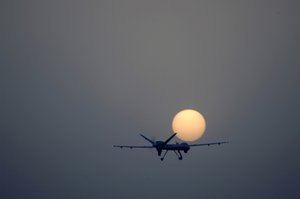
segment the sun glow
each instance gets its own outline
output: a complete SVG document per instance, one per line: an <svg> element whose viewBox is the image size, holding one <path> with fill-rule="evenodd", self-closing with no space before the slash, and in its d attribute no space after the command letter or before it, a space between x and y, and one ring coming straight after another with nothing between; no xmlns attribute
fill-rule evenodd
<svg viewBox="0 0 300 199"><path fill-rule="evenodd" d="M198 139L204 134L206 127L206 123L204 117L198 112L194 110L190 109L186 109L181 111L177 113L173 119L172 126L174 133L178 133L175 135L180 139L186 141L194 141Z"/></svg>

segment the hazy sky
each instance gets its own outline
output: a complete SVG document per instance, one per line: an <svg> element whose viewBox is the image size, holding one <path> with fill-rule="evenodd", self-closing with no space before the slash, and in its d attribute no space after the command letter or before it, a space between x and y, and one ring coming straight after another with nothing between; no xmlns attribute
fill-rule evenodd
<svg viewBox="0 0 300 199"><path fill-rule="evenodd" d="M300 0L216 1L163 1L124 0L92 1L21 1L5 0L0 2L0 71L1 77L0 198L6 199L21 198L39 199L92 198L207 198L211 199L300 198L300 125ZM179 162L174 153L169 153L164 162L160 161L155 151L148 150L123 150L112 148L113 144L148 144L139 136L141 132L152 138L165 139L171 135L171 122L174 115L183 108L193 108L202 112L207 121L207 132L198 142L222 141L229 140L230 144L213 147L194 148Z"/></svg>

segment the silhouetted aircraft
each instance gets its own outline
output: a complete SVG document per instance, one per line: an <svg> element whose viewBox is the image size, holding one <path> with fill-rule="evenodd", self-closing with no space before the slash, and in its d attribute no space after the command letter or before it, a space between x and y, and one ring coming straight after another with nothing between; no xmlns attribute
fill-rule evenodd
<svg viewBox="0 0 300 199"><path fill-rule="evenodd" d="M161 160L165 160L164 159L168 151L174 151L174 152L180 160L182 160L182 156L181 152L182 150L185 154L186 153L190 150L190 147L201 146L220 145L220 144L229 143L227 142L217 142L198 144L190 144L183 142L184 143L168 144L168 143L176 134L175 132L173 135L169 137L166 141L153 141L145 136L141 134L140 135L146 140L152 144L152 146L141 146L121 145L115 145L112 147L124 148L128 148L132 149L137 148L154 148L157 150L158 154L158 156L162 156L161 155L163 150L165 150L163 157L161 157Z"/></svg>

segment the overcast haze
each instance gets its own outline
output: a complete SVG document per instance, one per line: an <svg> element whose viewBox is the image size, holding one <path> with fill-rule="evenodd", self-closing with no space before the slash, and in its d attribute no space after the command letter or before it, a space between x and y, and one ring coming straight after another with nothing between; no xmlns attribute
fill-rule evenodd
<svg viewBox="0 0 300 199"><path fill-rule="evenodd" d="M262 198L300 198L300 164L299 151L300 129L299 125L300 111L300 4L298 0L250 1L104 1L4 1L0 3L1 134L0 197L4 199L37 198L175 198L245 199ZM168 154L162 163L154 150L123 150L112 148L113 144L126 144L143 145L148 143L138 135L143 133L151 138L166 139L172 134L171 122L174 115L184 108L192 108L201 112L207 120L207 129L203 137L194 143L221 141L230 141L227 145L193 148L179 161L173 152Z"/></svg>

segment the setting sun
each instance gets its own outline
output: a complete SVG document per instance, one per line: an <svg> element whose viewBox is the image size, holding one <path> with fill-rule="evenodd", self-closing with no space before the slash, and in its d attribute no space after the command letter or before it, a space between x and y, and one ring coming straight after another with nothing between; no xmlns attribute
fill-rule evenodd
<svg viewBox="0 0 300 199"><path fill-rule="evenodd" d="M175 135L180 139L186 141L194 141L198 139L204 134L206 127L206 123L204 117L198 112L194 110L190 109L185 109L187 110L183 110L176 114L174 118L173 119L172 126L174 133L178 133Z"/></svg>

